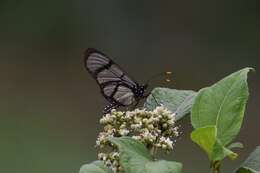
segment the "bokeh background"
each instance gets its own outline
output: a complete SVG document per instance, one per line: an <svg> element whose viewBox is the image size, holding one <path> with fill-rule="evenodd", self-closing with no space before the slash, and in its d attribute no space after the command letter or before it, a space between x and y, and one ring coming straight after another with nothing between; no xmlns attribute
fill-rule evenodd
<svg viewBox="0 0 260 173"><path fill-rule="evenodd" d="M185 1L126 1L76 0L72 1L54 0L37 1L33 0L0 0L0 172L25 173L77 173L81 165L96 159L95 140L100 128L98 121L101 116L101 112L106 102L101 95L95 82L84 69L82 55L85 48L92 47L99 49L109 55L137 80L141 83L152 75L165 70L172 70L174 74L173 83L165 84L162 79L154 83L151 87L162 86L180 89L189 89L196 90L212 84L227 75L239 69L249 66L256 68L256 73L251 73L249 78L250 90L250 97L243 127L236 140L245 143L245 149L239 150L240 156L237 161L224 160L225 173L230 173L260 142L259 132L260 112L259 108L260 96L259 90L260 82L258 71L260 61L259 54L260 28L259 15L260 11L257 7L257 0L239 0L233 1L211 0ZM181 124L183 133L182 137L178 140L174 152L165 158L183 162L184 166L184 173L206 173L210 171L206 155L194 144L190 141L189 135L192 130L188 116Z"/></svg>

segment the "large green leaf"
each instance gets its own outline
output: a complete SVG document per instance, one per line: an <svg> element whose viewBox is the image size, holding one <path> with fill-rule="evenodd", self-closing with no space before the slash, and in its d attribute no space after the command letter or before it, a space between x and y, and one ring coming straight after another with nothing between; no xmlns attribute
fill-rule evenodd
<svg viewBox="0 0 260 173"><path fill-rule="evenodd" d="M166 161L162 160L158 161L153 161L153 160L148 151L143 144L129 137L123 137L119 138L110 138L110 141L115 144L118 148L120 152L120 163L126 173L159 173L157 172L164 173L181 173L182 167L183 166L179 163L171 161Z"/></svg>
<svg viewBox="0 0 260 173"><path fill-rule="evenodd" d="M228 76L223 79L210 87L205 88L199 91L198 95L197 95L192 107L191 121L194 128L197 129L210 126L215 126L216 130L216 137L211 139L215 141L207 141L210 143L215 142L213 149L215 149L210 152L213 160L221 158L228 154L232 158L234 158L235 154L225 147L230 144L237 134L239 133L243 119L247 100L249 95L247 81L247 74L251 68L245 68ZM204 136L197 133L196 131L196 136ZM193 141L197 143L199 141Z"/></svg>
<svg viewBox="0 0 260 173"><path fill-rule="evenodd" d="M80 169L79 173L114 173L106 167L104 165L102 161L95 161L89 164L83 165Z"/></svg>
<svg viewBox="0 0 260 173"><path fill-rule="evenodd" d="M254 150L256 151L252 152L248 158L241 166L236 172L237 173L260 173L260 146L259 146Z"/></svg>
<svg viewBox="0 0 260 173"><path fill-rule="evenodd" d="M251 68L245 68L228 76L210 87L202 89L197 96L192 109L192 124L194 128L198 128L210 125L214 125L217 126L217 135L219 140L225 145L232 141L239 131L241 126L244 114L245 108L249 93L248 92L247 78L247 74Z"/></svg>
<svg viewBox="0 0 260 173"><path fill-rule="evenodd" d="M199 128L193 131L191 135L191 139L196 143L208 154L209 160L221 160L227 156L228 156L232 159L234 159L238 156L230 150L222 146L221 142L217 140L217 130L216 126L208 126L200 128Z"/></svg>
<svg viewBox="0 0 260 173"><path fill-rule="evenodd" d="M180 119L189 113L196 95L196 92L189 90L180 90L164 88L155 88L148 97L144 106L146 109L151 110L156 109L154 108L158 106L158 103L163 105L171 111L175 113L176 113L176 119L178 120Z"/></svg>
<svg viewBox="0 0 260 173"><path fill-rule="evenodd" d="M191 139L196 143L203 149L205 150L208 155L209 159L210 158L212 157L212 153L214 146L214 145L216 141L216 131L217 131L215 126L207 126L205 127L199 128L195 130L191 133Z"/></svg>

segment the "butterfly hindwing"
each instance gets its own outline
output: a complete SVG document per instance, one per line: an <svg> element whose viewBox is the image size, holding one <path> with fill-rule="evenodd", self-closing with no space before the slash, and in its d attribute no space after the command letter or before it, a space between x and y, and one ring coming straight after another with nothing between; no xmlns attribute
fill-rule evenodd
<svg viewBox="0 0 260 173"><path fill-rule="evenodd" d="M113 99L115 99L117 103L118 102L125 106L128 106L132 104L136 101L135 98L135 96L132 90L126 86L124 85L119 85L116 89L115 94L114 92Z"/></svg>
<svg viewBox="0 0 260 173"><path fill-rule="evenodd" d="M130 89L127 85L120 83L112 82L110 83L106 83L101 90L105 98L111 103L115 103L121 106L128 106L132 104L136 101L134 93L131 88Z"/></svg>

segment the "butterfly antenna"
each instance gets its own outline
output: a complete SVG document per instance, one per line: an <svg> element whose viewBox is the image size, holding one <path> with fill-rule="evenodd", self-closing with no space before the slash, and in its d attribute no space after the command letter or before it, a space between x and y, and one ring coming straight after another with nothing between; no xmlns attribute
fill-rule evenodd
<svg viewBox="0 0 260 173"><path fill-rule="evenodd" d="M146 83L147 85L153 80L159 77L163 76L167 77L165 79L166 82L171 82L171 79L168 77L173 74L172 73L171 71L164 71L166 72L162 72L152 76L152 77L148 79Z"/></svg>

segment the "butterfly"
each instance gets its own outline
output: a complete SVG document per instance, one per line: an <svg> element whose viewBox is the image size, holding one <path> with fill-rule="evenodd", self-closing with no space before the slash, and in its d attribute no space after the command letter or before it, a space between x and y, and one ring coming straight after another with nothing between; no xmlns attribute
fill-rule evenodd
<svg viewBox="0 0 260 173"><path fill-rule="evenodd" d="M111 59L103 53L97 50L92 48L88 48L85 52L84 57L84 63L85 67L92 77L95 79L99 86L102 94L109 103L104 109L103 113L109 113L113 109L120 107L127 107L133 105L136 107L141 99L145 98L149 95L145 95L146 89L147 91L148 84L141 85L131 78L129 76L122 68Z"/></svg>

